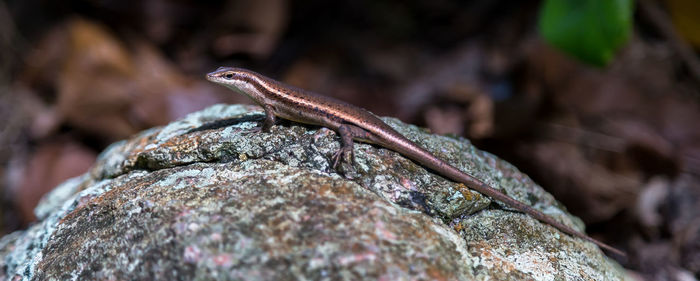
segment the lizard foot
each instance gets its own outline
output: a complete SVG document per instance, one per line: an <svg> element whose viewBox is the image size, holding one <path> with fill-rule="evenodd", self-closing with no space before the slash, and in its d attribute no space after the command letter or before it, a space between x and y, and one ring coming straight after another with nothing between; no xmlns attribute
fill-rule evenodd
<svg viewBox="0 0 700 281"><path fill-rule="evenodd" d="M333 167L336 171L338 168L338 166L341 162L341 160L345 161L350 164L354 164L354 154L353 147L346 146L342 146L332 157L333 161Z"/></svg>

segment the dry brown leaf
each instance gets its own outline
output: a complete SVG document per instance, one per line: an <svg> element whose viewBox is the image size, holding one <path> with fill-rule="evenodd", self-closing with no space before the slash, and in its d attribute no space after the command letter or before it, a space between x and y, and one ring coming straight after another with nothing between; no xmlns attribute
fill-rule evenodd
<svg viewBox="0 0 700 281"><path fill-rule="evenodd" d="M107 143L128 137L140 130L163 124L194 111L219 102L235 100L230 93L223 94L211 85L204 85L205 79L194 80L183 75L152 46L145 42L136 42L128 46L113 35L108 28L87 20L76 18L69 21L45 38L36 51L30 56L33 63L28 67L24 77L25 85L36 87L53 88L56 92L56 115L57 121L50 124L66 124ZM36 117L37 124L49 124L38 111Z"/></svg>
<svg viewBox="0 0 700 281"><path fill-rule="evenodd" d="M136 132L137 128L123 113L131 106L134 89L131 82L136 76L135 68L132 63L129 50L119 41L114 38L106 28L95 23L80 19L74 19L66 24L66 35L68 39L68 46L59 67L59 72L57 105L58 111L66 120L70 124L82 130L95 133L112 141L124 138Z"/></svg>

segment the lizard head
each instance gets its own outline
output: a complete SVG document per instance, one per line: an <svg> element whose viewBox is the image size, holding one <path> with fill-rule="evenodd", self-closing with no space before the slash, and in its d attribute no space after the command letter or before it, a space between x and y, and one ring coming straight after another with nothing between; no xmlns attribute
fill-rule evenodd
<svg viewBox="0 0 700 281"><path fill-rule="evenodd" d="M261 75L249 70L231 67L219 67L217 70L206 75L207 80L224 86L249 97L257 102L261 102L263 97L260 89L261 81Z"/></svg>

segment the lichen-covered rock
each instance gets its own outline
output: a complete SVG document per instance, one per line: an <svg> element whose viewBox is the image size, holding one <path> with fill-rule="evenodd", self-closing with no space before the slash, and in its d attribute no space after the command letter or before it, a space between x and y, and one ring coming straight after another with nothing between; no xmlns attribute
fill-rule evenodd
<svg viewBox="0 0 700 281"><path fill-rule="evenodd" d="M5 236L0 241L4 279L12 280L508 280L621 280L624 276L618 265L606 258L596 246L564 234L523 214L511 211L460 184L448 181L391 151L366 144L356 145L356 163L343 165L340 174L331 168L331 157L340 144L333 131L288 122L274 127L270 133L251 133L261 115L258 107L217 105L162 128L146 131L131 139L114 144L104 152L89 173L66 182L47 195L35 211L40 221L28 229ZM385 119L390 125L464 171L578 229L582 228L581 222L564 211L554 199L512 166L486 153L477 150L465 140L432 135L392 119Z"/></svg>

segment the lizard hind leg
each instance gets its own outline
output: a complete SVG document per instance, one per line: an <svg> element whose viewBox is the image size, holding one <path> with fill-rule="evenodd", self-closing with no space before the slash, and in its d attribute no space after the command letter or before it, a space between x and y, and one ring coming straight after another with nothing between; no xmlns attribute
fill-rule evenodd
<svg viewBox="0 0 700 281"><path fill-rule="evenodd" d="M336 169L341 160L341 159L347 161L351 164L355 164L354 147L354 140L357 139L365 141L368 141L373 138L371 133L357 126L349 124L343 124L336 130L341 139L341 146L338 150L333 157L333 168Z"/></svg>

